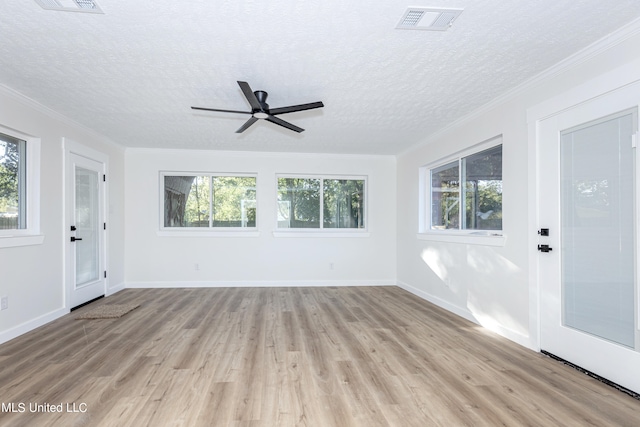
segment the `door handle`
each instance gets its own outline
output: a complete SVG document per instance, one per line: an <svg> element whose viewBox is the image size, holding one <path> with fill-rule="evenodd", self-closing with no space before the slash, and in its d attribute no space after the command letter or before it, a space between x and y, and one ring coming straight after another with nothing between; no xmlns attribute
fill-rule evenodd
<svg viewBox="0 0 640 427"><path fill-rule="evenodd" d="M538 245L538 249L540 252L544 252L546 253L552 251L552 249L549 245L545 244L541 245Z"/></svg>
<svg viewBox="0 0 640 427"><path fill-rule="evenodd" d="M70 239L71 242L80 241L83 239L81 238L77 238L72 236Z"/></svg>

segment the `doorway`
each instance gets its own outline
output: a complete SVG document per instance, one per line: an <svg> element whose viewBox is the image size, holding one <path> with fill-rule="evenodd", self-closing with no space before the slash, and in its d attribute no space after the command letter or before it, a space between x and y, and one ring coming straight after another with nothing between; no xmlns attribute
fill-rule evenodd
<svg viewBox="0 0 640 427"><path fill-rule="evenodd" d="M640 335L638 331L638 289L637 285L638 233L638 189L636 136L638 129L638 98L633 99L628 92L616 91L573 107L540 121L538 128L538 253L538 274L540 297L540 345L541 349L635 392L640 392Z"/></svg>
<svg viewBox="0 0 640 427"><path fill-rule="evenodd" d="M68 307L72 309L105 295L106 289L106 261L105 182L106 160L104 155L69 141L65 141L66 155L66 199L65 242L66 266L65 271Z"/></svg>

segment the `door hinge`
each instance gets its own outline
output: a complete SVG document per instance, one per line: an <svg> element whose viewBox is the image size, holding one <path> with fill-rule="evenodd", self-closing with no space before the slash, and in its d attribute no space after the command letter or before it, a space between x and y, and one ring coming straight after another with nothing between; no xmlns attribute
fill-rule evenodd
<svg viewBox="0 0 640 427"><path fill-rule="evenodd" d="M104 274L104 278L108 277L107 276L107 272L105 269Z"/></svg>
<svg viewBox="0 0 640 427"><path fill-rule="evenodd" d="M106 230L107 229L106 224L107 223L103 223L103 229Z"/></svg>
<svg viewBox="0 0 640 427"><path fill-rule="evenodd" d="M632 138L631 143L632 148L636 148L637 146L638 132L632 134Z"/></svg>
<svg viewBox="0 0 640 427"><path fill-rule="evenodd" d="M103 182L106 182L106 174L103 174Z"/></svg>

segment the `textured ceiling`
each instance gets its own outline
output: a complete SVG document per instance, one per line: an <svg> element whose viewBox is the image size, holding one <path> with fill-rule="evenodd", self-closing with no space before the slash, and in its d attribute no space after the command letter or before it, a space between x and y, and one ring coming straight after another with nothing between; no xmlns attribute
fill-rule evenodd
<svg viewBox="0 0 640 427"><path fill-rule="evenodd" d="M44 10L33 0L2 0L0 19L0 83L125 146L233 150L392 154L399 153L470 112L640 16L640 0L430 0L425 6L465 8L463 13L447 32L398 30L394 28L408 6L421 5L413 0L325 0L321 2L303 2L291 0L239 1L96 0L105 14L93 14ZM323 100L325 108L278 116L307 130L300 135L262 120L242 134L234 133L249 116L190 110L193 106L250 111L236 80L248 81L253 90L267 90L271 108Z"/></svg>

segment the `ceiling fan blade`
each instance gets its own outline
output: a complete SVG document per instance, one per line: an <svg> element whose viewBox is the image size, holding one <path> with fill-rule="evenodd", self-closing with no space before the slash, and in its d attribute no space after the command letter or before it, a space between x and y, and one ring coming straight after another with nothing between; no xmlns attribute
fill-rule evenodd
<svg viewBox="0 0 640 427"><path fill-rule="evenodd" d="M237 81L241 89L250 105L253 110L263 110L257 98L247 82Z"/></svg>
<svg viewBox="0 0 640 427"><path fill-rule="evenodd" d="M247 120L244 125L237 130L236 133L242 133L258 120L258 119L252 116L252 117Z"/></svg>
<svg viewBox="0 0 640 427"><path fill-rule="evenodd" d="M279 125L288 129L299 133L304 131L304 129L303 129L283 120L274 116L270 115L264 120L266 120L275 124Z"/></svg>
<svg viewBox="0 0 640 427"><path fill-rule="evenodd" d="M192 107L194 106L190 107L195 110L213 111L216 112L236 113L247 114L253 114L250 112L233 110L215 109L211 108L197 107Z"/></svg>
<svg viewBox="0 0 640 427"><path fill-rule="evenodd" d="M270 109L269 112L272 115L282 114L287 113L312 109L321 108L325 105L321 102L313 102L315 103L310 103L284 107Z"/></svg>

